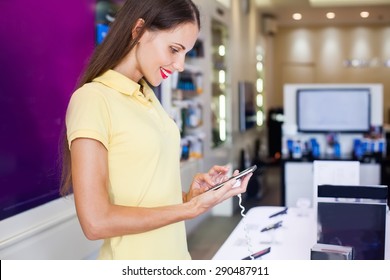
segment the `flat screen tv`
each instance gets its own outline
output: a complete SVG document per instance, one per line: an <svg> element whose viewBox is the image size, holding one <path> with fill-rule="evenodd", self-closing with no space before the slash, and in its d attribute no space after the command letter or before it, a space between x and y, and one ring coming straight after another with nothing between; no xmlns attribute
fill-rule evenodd
<svg viewBox="0 0 390 280"><path fill-rule="evenodd" d="M299 132L310 132L314 133L325 132L364 133L370 131L370 109L371 97L369 88L318 88L316 89L299 89L297 92L297 123Z"/></svg>
<svg viewBox="0 0 390 280"><path fill-rule="evenodd" d="M255 88L253 83L244 81L245 82L239 82L239 127L241 132L248 130L256 126L256 99Z"/></svg>
<svg viewBox="0 0 390 280"><path fill-rule="evenodd" d="M383 260L385 256L386 228L386 218L387 186L377 185L359 185L355 186L345 185L318 185L318 192L317 216L318 224L318 243L346 246L352 247L354 252L354 259L363 260Z"/></svg>
<svg viewBox="0 0 390 280"><path fill-rule="evenodd" d="M319 243L347 246L353 247L354 251L354 259L367 260L383 260L385 256L385 238L386 208L384 204L366 203L356 203L318 202L318 217L321 229Z"/></svg>

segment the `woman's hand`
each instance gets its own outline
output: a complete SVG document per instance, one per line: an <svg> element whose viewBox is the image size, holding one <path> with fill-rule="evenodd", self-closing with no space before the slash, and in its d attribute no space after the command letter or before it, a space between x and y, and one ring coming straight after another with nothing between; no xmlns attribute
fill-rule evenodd
<svg viewBox="0 0 390 280"><path fill-rule="evenodd" d="M193 215L195 217L207 211L216 205L232 197L245 192L247 187L248 182L252 175L251 173L237 180L236 179L232 179L227 182L220 188L216 190L206 191L218 182L214 182L211 178L219 180L220 179L225 180L227 179L226 174L229 168L214 166L208 173L204 174L198 174L195 178L191 187L190 191L187 195L187 200L185 201L190 203L193 210ZM240 172L237 170L232 175L236 175ZM220 172L225 172L222 178Z"/></svg>
<svg viewBox="0 0 390 280"><path fill-rule="evenodd" d="M206 173L199 173L195 175L189 191L187 194L183 193L183 202L189 201L194 197L199 195L203 193L215 185L224 181L228 179L227 173L229 172L229 168L226 166L219 166L215 165Z"/></svg>

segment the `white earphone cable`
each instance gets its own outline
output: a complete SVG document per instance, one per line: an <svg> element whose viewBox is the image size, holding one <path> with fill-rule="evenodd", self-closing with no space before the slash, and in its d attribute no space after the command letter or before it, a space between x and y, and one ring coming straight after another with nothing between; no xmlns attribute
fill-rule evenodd
<svg viewBox="0 0 390 280"><path fill-rule="evenodd" d="M251 260L254 260L253 253L251 238L250 237L249 232L246 221L244 220L245 225L244 223L245 238L247 243L248 251L249 251ZM245 212L245 208L242 204L242 195L240 194L238 194L239 202L239 206L241 209L241 215L244 219L246 215L244 212Z"/></svg>

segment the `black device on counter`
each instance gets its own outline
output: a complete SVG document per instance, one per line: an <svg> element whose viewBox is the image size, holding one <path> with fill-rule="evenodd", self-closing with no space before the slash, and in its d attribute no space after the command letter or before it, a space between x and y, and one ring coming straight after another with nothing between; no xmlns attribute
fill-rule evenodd
<svg viewBox="0 0 390 280"><path fill-rule="evenodd" d="M282 226L283 221L280 221L278 222L263 228L261 231L261 232L265 232L271 230L276 229Z"/></svg>
<svg viewBox="0 0 390 280"><path fill-rule="evenodd" d="M271 247L267 247L269 248L264 249L253 254L242 259L243 260L251 260L252 258L255 259L259 258L264 255L269 253L271 251Z"/></svg>

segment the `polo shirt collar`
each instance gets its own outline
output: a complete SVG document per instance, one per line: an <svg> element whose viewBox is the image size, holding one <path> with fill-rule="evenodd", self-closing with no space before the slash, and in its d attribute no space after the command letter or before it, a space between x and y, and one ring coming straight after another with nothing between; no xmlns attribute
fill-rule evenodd
<svg viewBox="0 0 390 280"><path fill-rule="evenodd" d="M152 98L153 92L147 83L143 80L140 81L140 84L113 70L109 70L93 80L95 82L99 82L123 94L135 97L136 98L143 103L152 102ZM143 90L143 95L140 90L140 89L142 84Z"/></svg>

